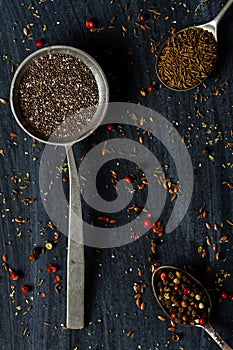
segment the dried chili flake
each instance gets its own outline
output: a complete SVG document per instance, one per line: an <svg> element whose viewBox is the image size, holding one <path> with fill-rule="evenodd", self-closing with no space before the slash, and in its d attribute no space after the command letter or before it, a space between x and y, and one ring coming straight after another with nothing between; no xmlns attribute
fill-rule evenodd
<svg viewBox="0 0 233 350"><path fill-rule="evenodd" d="M62 281L62 280L61 276L58 275L54 278L54 282L57 283L63 282Z"/></svg>
<svg viewBox="0 0 233 350"><path fill-rule="evenodd" d="M31 291L31 287L27 285L23 285L22 287L21 285L21 291L25 294L29 293Z"/></svg>
<svg viewBox="0 0 233 350"><path fill-rule="evenodd" d="M47 272L51 273L55 273L58 269L58 267L53 264L48 264L46 267Z"/></svg>
<svg viewBox="0 0 233 350"><path fill-rule="evenodd" d="M10 275L11 280L15 280L14 281L18 280L20 276L19 275L17 272L13 271L12 271Z"/></svg>

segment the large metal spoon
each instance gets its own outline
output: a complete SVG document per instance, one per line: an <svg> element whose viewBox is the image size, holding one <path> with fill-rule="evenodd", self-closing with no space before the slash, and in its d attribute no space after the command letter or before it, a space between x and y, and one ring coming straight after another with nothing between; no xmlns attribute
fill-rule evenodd
<svg viewBox="0 0 233 350"><path fill-rule="evenodd" d="M75 159L73 153L72 146L88 136L99 126L105 115L109 98L109 93L107 80L101 68L95 60L85 52L73 47L60 45L56 46L52 46L41 49L28 56L19 66L15 73L11 86L10 97L11 108L15 118L19 125L27 134L41 142L52 145L65 147L68 163L70 179L69 184L69 217L68 240L67 269L67 310L66 327L73 329L79 329L84 328L84 289L85 285L84 272L85 265L84 252L84 245L83 232L81 199L79 181ZM58 54L58 53L72 56L79 59L90 69L97 83L99 91L99 104L88 126L82 129L78 136L75 134L68 140L60 138L47 139L36 131L26 122L24 117L21 112L18 94L19 85L24 74L30 65L35 60L48 55Z"/></svg>
<svg viewBox="0 0 233 350"><path fill-rule="evenodd" d="M212 306L211 299L208 292L207 291L203 285L191 275L188 273L176 267L170 266L162 266L157 269L153 272L152 279L152 286L153 292L157 301L162 309L166 315L170 318L168 311L164 308L159 299L159 297L158 282L161 281L161 275L162 273L166 273L166 274L170 271L174 272L178 271L185 275L191 280L193 281L195 285L198 285L199 290L202 290L208 300L208 308L207 312L208 316L207 322L203 325L199 324L195 324L195 327L200 327L204 329L212 338L218 345L222 350L232 350L232 349L221 337L215 330L210 323L209 319Z"/></svg>
<svg viewBox="0 0 233 350"><path fill-rule="evenodd" d="M176 35L182 32L187 29L192 29L197 28L202 29L211 33L212 33L217 43L218 40L217 35L217 29L218 25L225 14L231 6L233 4L233 0L228 0L228 1L222 9L214 19L207 23L201 25L195 26L191 26L183 29L176 33ZM202 81L195 85L189 88L185 89L179 89L173 88L166 84L161 78L158 69L158 65L159 57L163 49L166 45L167 41L161 47L157 57L156 64L156 72L159 79L161 83L167 87L172 90L179 91L187 91L192 89L196 87L202 83L207 77ZM208 75L211 73L210 71Z"/></svg>

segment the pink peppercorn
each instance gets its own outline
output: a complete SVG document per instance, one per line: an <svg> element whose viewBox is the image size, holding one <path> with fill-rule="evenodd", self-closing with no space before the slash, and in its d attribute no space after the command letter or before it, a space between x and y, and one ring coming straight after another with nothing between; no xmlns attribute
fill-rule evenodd
<svg viewBox="0 0 233 350"><path fill-rule="evenodd" d="M45 43L46 42L42 39L40 39L36 41L35 44L36 47L42 47Z"/></svg>

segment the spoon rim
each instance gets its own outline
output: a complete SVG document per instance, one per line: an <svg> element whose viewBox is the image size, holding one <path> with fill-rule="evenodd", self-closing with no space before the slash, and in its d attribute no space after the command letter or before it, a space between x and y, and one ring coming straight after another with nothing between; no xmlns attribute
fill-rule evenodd
<svg viewBox="0 0 233 350"><path fill-rule="evenodd" d="M179 325L189 327L198 327L205 328L206 325L210 324L210 315L212 308L212 302L209 294L207 290L202 284L201 282L197 280L194 276L180 268L173 266L165 265L157 268L152 274L151 280L152 288L153 293L160 307L168 318L169 317L170 320L171 318L166 310L161 304L161 303L158 298L155 287L155 283L154 282L156 274L157 273L161 270L166 269L170 269L174 270L179 271L185 274L190 278L193 280L203 289L207 296L208 297L209 305L207 313L208 317L206 320L206 324L204 325L196 324L192 325L188 325L178 324Z"/></svg>

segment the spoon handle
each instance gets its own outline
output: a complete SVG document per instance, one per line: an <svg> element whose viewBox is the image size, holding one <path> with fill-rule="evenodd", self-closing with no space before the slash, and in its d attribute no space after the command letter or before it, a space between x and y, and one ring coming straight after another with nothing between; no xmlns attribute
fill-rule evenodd
<svg viewBox="0 0 233 350"><path fill-rule="evenodd" d="M210 323L207 323L206 325L202 327L212 338L218 345L222 350L233 350L221 337L212 326Z"/></svg>
<svg viewBox="0 0 233 350"><path fill-rule="evenodd" d="M214 21L217 26L218 24L222 18L231 6L233 4L233 0L228 0L228 1L222 9L214 19L213 21Z"/></svg>
<svg viewBox="0 0 233 350"><path fill-rule="evenodd" d="M66 150L68 162L69 172L69 219L68 242L67 271L67 311L66 324L68 328L75 329L80 329L84 328L84 296L85 274L84 269L85 265L84 256L83 231L82 212L80 190L79 180L75 160L71 146L66 146Z"/></svg>

